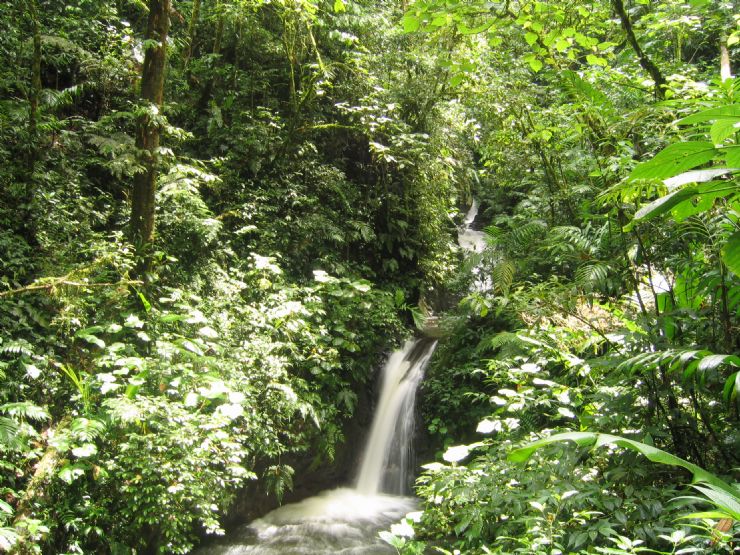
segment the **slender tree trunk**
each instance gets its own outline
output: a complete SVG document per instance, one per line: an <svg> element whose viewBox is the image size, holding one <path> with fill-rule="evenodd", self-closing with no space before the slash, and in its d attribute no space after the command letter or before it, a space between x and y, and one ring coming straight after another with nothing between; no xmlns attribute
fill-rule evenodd
<svg viewBox="0 0 740 555"><path fill-rule="evenodd" d="M151 105L151 110L137 122L136 145L141 155L145 170L137 174L134 178L130 231L132 240L143 249L144 255L139 269L144 275L150 266L150 257L146 250L153 240L157 167L157 152L160 142L160 130L157 122L152 119L153 111L162 106L166 57L166 44L169 27L169 16L172 0L149 0L149 15L145 40L157 43L148 47L145 54L141 83L141 97Z"/></svg>
<svg viewBox="0 0 740 555"><path fill-rule="evenodd" d="M732 78L731 65L730 59L729 50L727 46L727 37L723 35L720 40L720 75L723 82L731 78Z"/></svg>
<svg viewBox="0 0 740 555"><path fill-rule="evenodd" d="M225 19L222 3L219 1L216 5L216 10L218 14L216 33L213 45L212 54L217 55L221 52L224 29ZM213 91L214 86L217 81L216 74L207 81L198 103L199 110L204 110L208 107Z"/></svg>
<svg viewBox="0 0 740 555"><path fill-rule="evenodd" d="M650 75L654 82L655 97L660 100L664 99L665 95L665 91L666 81L659 69L643 51L635 35L630 18L626 11L623 0L612 0L613 6L620 20L621 25L627 36L628 42L637 56L641 67Z"/></svg>
<svg viewBox="0 0 740 555"><path fill-rule="evenodd" d="M29 177L33 175L38 155L38 110L42 87L41 78L41 37L36 0L28 0L28 9L32 24L33 40L33 51L31 71L31 86L29 96L29 116L28 127L29 137L28 158L27 162Z"/></svg>
<svg viewBox="0 0 740 555"><path fill-rule="evenodd" d="M197 29L197 25L199 18L201 4L201 0L194 0L191 16L188 27L188 40L184 55L184 66L187 67L192 54L196 36Z"/></svg>

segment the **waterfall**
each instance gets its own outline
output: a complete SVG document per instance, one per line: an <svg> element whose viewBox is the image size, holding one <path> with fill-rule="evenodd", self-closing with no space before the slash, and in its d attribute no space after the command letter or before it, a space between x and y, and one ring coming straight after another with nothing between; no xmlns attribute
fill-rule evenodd
<svg viewBox="0 0 740 555"><path fill-rule="evenodd" d="M412 477L411 460L414 425L414 406L417 389L437 342L427 337L406 342L404 346L390 356L382 372L381 392L362 458L355 488L338 488L301 501L283 506L241 528L218 545L200 549L198 553L204 555L322 555L329 553L352 555L390 555L396 551L379 539L378 532L401 518L415 507L415 499L404 495L408 491Z"/></svg>
<svg viewBox="0 0 740 555"><path fill-rule="evenodd" d="M482 253L486 246L485 233L473 229L472 226L478 214L479 206L477 201L473 200L472 204L465 217L461 229L458 234L458 245L465 250L477 253Z"/></svg>
<svg viewBox="0 0 740 555"><path fill-rule="evenodd" d="M417 389L437 342L427 337L409 341L390 356L382 371L380 395L361 460L355 487L330 490L302 501L281 507L237 530L217 545L197 550L203 555L324 555L328 553L348 555L391 555L397 551L379 539L378 531L388 527L415 508L416 500L407 496L412 478L412 438L414 430L414 406ZM474 255L486 249L485 234L471 229L479 207L475 201L465 218L458 237L460 247ZM485 287L487 283L476 266L476 282L472 288Z"/></svg>
<svg viewBox="0 0 740 555"><path fill-rule="evenodd" d="M363 494L374 494L381 491L396 494L407 494L414 427L414 408L416 392L426 366L433 352L437 342L427 339L418 339L414 341L407 341L403 348L392 355L387 362L383 371L381 395L375 413L369 437L366 444L357 481L356 489Z"/></svg>

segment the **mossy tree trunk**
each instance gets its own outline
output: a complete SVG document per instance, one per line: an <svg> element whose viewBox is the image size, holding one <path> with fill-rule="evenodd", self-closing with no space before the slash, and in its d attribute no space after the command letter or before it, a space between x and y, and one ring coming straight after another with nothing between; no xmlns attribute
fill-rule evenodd
<svg viewBox="0 0 740 555"><path fill-rule="evenodd" d="M139 270L144 276L150 267L151 259L149 248L153 240L157 170L157 153L160 143L160 128L156 114L163 101L163 93L165 73L167 36L169 31L169 15L171 7L171 0L149 0L149 14L145 40L146 49L141 80L141 98L151 105L140 117L137 123L136 142L145 169L134 177L130 231L131 238L140 249L141 259Z"/></svg>

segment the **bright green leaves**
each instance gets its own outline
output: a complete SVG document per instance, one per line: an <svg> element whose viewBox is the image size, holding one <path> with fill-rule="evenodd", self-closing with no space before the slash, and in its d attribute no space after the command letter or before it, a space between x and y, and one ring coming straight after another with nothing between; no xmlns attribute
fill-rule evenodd
<svg viewBox="0 0 740 555"><path fill-rule="evenodd" d="M606 67L608 64L606 59L602 57L591 54L588 54L586 58L589 64L604 67Z"/></svg>
<svg viewBox="0 0 740 555"><path fill-rule="evenodd" d="M526 61L534 72L538 72L542 69L544 65L542 61L534 54L530 54L524 57L524 61Z"/></svg>
<svg viewBox="0 0 740 555"><path fill-rule="evenodd" d="M652 159L637 166L630 175L630 179L666 179L705 164L713 159L717 153L712 142L702 141L675 143L668 146Z"/></svg>
<svg viewBox="0 0 740 555"><path fill-rule="evenodd" d="M693 198L698 192L696 188L685 188L673 192L658 199L643 207L635 213L634 220L648 220L660 215L664 214L685 200Z"/></svg>
<svg viewBox="0 0 740 555"><path fill-rule="evenodd" d="M722 248L722 255L725 265L734 273L738 276L740 276L740 230L731 235L725 244Z"/></svg>
<svg viewBox="0 0 740 555"><path fill-rule="evenodd" d="M412 33L417 31L421 28L421 23L420 19L416 16L409 13L405 15L402 19L402 23L404 32L408 33Z"/></svg>
<svg viewBox="0 0 740 555"><path fill-rule="evenodd" d="M740 191L737 174L740 170L740 145L736 141L738 127L740 123L740 104L733 103L704 110L679 120L678 125L690 126L695 135L708 135L710 140L696 140L677 142L669 145L651 159L638 165L629 176L630 180L646 179L663 180L670 192L644 206L636 212L633 222L645 221L671 212L675 220L680 222L689 217L711 211L720 200L725 200L725 209L731 211L737 207L736 197ZM722 259L726 266L739 276L740 266L737 231L721 249ZM714 165L704 169L696 169L710 164Z"/></svg>

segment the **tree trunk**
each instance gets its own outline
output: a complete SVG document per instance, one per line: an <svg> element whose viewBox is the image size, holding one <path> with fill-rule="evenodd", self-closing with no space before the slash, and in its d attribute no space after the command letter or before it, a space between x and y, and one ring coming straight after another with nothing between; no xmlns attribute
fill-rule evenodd
<svg viewBox="0 0 740 555"><path fill-rule="evenodd" d="M216 5L216 11L218 14L216 33L214 40L212 54L217 55L221 53L225 21L225 16L222 4L219 0ZM217 72L207 81L198 103L198 108L202 111L207 109L213 93L214 86L217 82Z"/></svg>
<svg viewBox="0 0 740 555"><path fill-rule="evenodd" d="M32 24L33 40L33 51L31 73L31 86L29 96L29 118L28 127L29 137L28 158L27 162L29 177L33 175L36 161L38 157L38 110L42 87L41 78L41 37L36 0L28 0L28 9Z"/></svg>
<svg viewBox="0 0 740 555"><path fill-rule="evenodd" d="M623 0L612 0L613 6L620 20L621 25L627 36L628 41L638 58L641 67L650 75L654 82L655 97L660 100L664 100L666 81L659 69L645 53L641 48L634 33L631 21L626 11Z"/></svg>
<svg viewBox="0 0 740 555"><path fill-rule="evenodd" d="M184 61L184 66L187 67L192 54L195 41L200 10L201 0L194 0L191 17L189 22L188 31L188 39L187 46L185 50Z"/></svg>
<svg viewBox="0 0 740 555"><path fill-rule="evenodd" d="M720 40L720 75L723 82L731 78L732 78L731 65L730 59L729 50L727 46L727 37L723 35Z"/></svg>
<svg viewBox="0 0 740 555"><path fill-rule="evenodd" d="M139 269L144 275L150 266L150 255L146 251L153 239L157 166L157 152L160 142L160 130L157 122L153 117L157 109L162 105L166 56L166 42L169 29L169 14L172 0L149 0L149 15L145 40L157 43L148 47L145 54L141 83L141 97L151 105L147 113L138 119L136 135L136 145L141 155L145 170L137 174L134 178L130 232L132 240L142 249L143 259Z"/></svg>

